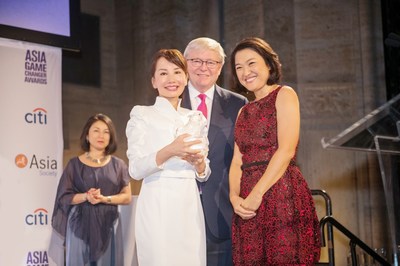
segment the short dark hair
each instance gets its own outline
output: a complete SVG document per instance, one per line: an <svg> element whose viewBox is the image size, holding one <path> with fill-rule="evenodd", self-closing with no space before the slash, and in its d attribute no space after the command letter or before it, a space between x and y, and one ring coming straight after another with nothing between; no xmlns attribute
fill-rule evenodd
<svg viewBox="0 0 400 266"><path fill-rule="evenodd" d="M99 113L89 117L89 118L83 128L80 138L80 145L82 150L86 152L90 151L90 145L88 141L87 142L87 137L89 133L90 128L95 122L100 121L104 122L108 127L110 134L110 138L108 146L105 149L105 154L108 155L114 153L117 149L117 142L116 131L114 125L112 121L108 116L104 114Z"/></svg>
<svg viewBox="0 0 400 266"><path fill-rule="evenodd" d="M271 85L279 83L282 77L281 64L279 58L277 54L267 42L260 38L256 37L249 37L244 39L237 43L231 54L230 58L231 64L231 69L233 77L233 82L235 87L239 89L245 89L240 83L237 76L236 71L235 64L236 64L235 60L235 56L237 52L245 49L250 49L254 51L260 55L264 60L266 64L270 69L270 75L267 81L267 85Z"/></svg>
<svg viewBox="0 0 400 266"><path fill-rule="evenodd" d="M187 64L186 60L180 51L176 49L160 49L154 54L151 65L151 77L153 77L155 73L157 63L160 58L164 58L169 62L174 64L180 68L184 71L186 75L188 75Z"/></svg>

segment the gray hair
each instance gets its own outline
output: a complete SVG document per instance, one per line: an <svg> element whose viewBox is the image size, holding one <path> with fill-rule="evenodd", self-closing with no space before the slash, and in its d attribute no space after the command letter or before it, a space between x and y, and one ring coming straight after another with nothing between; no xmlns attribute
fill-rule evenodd
<svg viewBox="0 0 400 266"><path fill-rule="evenodd" d="M211 50L216 52L220 57L221 62L222 66L224 64L226 55L222 47L219 42L218 42L213 39L206 37L201 37L192 40L189 43L186 47L184 53L184 57L187 58L187 55L190 51L195 50Z"/></svg>

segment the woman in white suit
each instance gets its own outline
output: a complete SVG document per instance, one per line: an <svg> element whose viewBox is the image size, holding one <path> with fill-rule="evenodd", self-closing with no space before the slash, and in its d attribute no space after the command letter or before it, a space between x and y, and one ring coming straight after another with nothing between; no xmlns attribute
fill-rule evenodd
<svg viewBox="0 0 400 266"><path fill-rule="evenodd" d="M195 116L200 119L195 126L205 127L208 123L202 115L198 115L199 111L193 111L180 107L180 97L187 83L188 78L186 61L180 52L174 49L162 49L155 54L152 64L152 84L159 94L154 105L150 106L136 106L132 109L126 131L128 146L129 171L132 178L143 181L137 204L135 230L139 265L152 266L166 265L177 266L197 265L206 266L206 245L204 216L196 183L196 179L202 182L206 181L210 174L209 162L204 151L208 151L208 141L194 140L188 141L190 134L177 134L188 122L189 118Z"/></svg>

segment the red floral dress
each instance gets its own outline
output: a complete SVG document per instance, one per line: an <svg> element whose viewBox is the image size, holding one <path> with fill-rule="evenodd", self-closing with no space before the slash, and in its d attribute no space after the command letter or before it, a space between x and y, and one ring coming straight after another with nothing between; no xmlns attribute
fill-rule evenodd
<svg viewBox="0 0 400 266"><path fill-rule="evenodd" d="M234 265L274 265L312 265L319 260L320 252L320 238L319 223L315 210L313 199L309 188L299 169L295 164L295 156L284 174L265 194L255 217L249 220L243 220L237 215L233 215L232 231L233 253ZM243 168L239 195L245 199L266 170L268 162L278 147L277 136L277 121L275 103L280 87L264 98L250 103L243 108L236 124L235 133L235 140L242 154Z"/></svg>

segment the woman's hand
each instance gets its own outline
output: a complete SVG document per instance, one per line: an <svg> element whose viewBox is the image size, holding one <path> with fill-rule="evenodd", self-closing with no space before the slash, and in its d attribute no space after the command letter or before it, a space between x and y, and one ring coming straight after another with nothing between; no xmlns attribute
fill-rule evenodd
<svg viewBox="0 0 400 266"><path fill-rule="evenodd" d="M186 133L179 136L170 144L171 148L175 151L175 155L189 162L186 158L192 157L190 158L194 161L200 157L194 155L198 155L202 151L198 149L193 149L192 146L197 144L201 144L203 142L199 139L198 139L187 141L186 139L190 137L191 135Z"/></svg>
<svg viewBox="0 0 400 266"><path fill-rule="evenodd" d="M99 189L92 188L87 191L87 200L93 205L97 205L95 204L101 203L101 198L102 200L103 196L100 189Z"/></svg>
<svg viewBox="0 0 400 266"><path fill-rule="evenodd" d="M239 215L242 219L247 220L252 218L256 216L256 212L248 209L244 207L243 206L244 199L238 196L235 196L231 197L231 203L233 207L235 214Z"/></svg>
<svg viewBox="0 0 400 266"><path fill-rule="evenodd" d="M192 165L193 165L197 173L197 176L203 180L206 176L206 168L207 166L205 161L205 157L203 154L199 153L197 154L188 156L186 159L184 158L186 160Z"/></svg>
<svg viewBox="0 0 400 266"><path fill-rule="evenodd" d="M193 144L194 145L199 144L203 141L199 140L187 141L184 140L188 138L192 135L186 133L179 136L172 142L157 152L156 158L156 162L158 166L163 164L165 162L170 158L174 156L180 157L181 158L185 158L189 156L197 154L201 152L201 150L196 149L192 149Z"/></svg>
<svg viewBox="0 0 400 266"><path fill-rule="evenodd" d="M250 211L256 212L261 204L262 200L262 195L260 195L257 193L253 191L241 202L241 205L245 210Z"/></svg>
<svg viewBox="0 0 400 266"><path fill-rule="evenodd" d="M185 160L191 164L191 165L196 166L202 164L204 161L204 155L203 155L199 152L195 154L189 154L186 156L182 157L183 160Z"/></svg>

